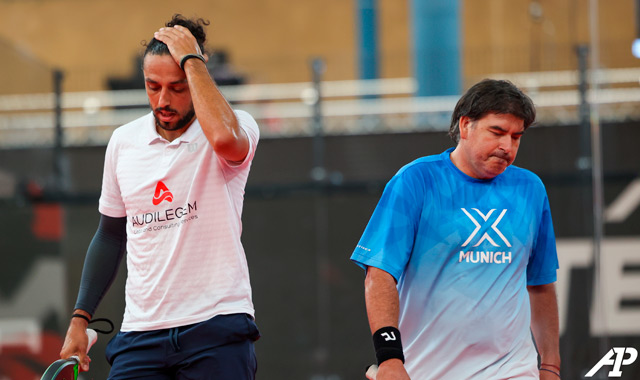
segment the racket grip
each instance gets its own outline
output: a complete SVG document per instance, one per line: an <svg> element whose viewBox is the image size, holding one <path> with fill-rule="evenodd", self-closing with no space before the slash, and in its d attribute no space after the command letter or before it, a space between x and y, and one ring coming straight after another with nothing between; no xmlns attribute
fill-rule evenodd
<svg viewBox="0 0 640 380"><path fill-rule="evenodd" d="M369 366L367 370L365 375L367 379L372 380L376 380L377 370L378 372L378 366L374 364L370 366Z"/></svg>
<svg viewBox="0 0 640 380"><path fill-rule="evenodd" d="M87 353L88 353L91 347L96 343L97 339L97 334L95 330L91 329L87 328L89 329L86 329L86 333L88 338Z"/></svg>

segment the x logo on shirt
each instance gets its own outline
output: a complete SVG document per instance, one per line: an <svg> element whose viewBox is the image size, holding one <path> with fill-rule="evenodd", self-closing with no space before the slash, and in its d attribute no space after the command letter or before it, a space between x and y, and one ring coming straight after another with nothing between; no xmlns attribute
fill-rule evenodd
<svg viewBox="0 0 640 380"><path fill-rule="evenodd" d="M469 211L462 207L461 209L473 223L475 226L474 230L463 244L462 247L468 246L478 232L482 227ZM512 247L509 242L497 227L503 217L507 211L507 209L503 209L502 211L490 227L508 247ZM501 245L496 244L495 240L490 237L488 233L489 229L485 228L486 231L479 240L473 247L476 247L486 240L495 247L499 247ZM476 212L482 219L485 223L485 227L490 223L489 219L496 209L491 209L486 215L474 207L472 210Z"/></svg>

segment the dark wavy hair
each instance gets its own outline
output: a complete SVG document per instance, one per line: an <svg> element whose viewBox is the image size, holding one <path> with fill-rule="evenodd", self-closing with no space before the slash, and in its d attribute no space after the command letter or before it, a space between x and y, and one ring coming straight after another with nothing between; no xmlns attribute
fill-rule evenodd
<svg viewBox="0 0 640 380"><path fill-rule="evenodd" d="M188 19L180 14L175 14L170 21L165 24L166 27L172 27L176 25L180 25L185 27L190 30L190 31L196 39L201 51L205 53L204 45L206 38L205 26L209 26L210 22L201 18L195 19ZM160 55L170 54L169 50L166 44L154 38L148 43L142 43L146 48L143 56L144 58L147 54Z"/></svg>
<svg viewBox="0 0 640 380"><path fill-rule="evenodd" d="M532 100L512 83L506 80L485 79L470 88L460 99L456 105L451 120L449 135L453 141L458 143L460 138L459 121L462 116L467 116L473 121L479 120L488 113L505 114L510 114L524 121L524 126L525 130L534 123L536 116L536 111Z"/></svg>

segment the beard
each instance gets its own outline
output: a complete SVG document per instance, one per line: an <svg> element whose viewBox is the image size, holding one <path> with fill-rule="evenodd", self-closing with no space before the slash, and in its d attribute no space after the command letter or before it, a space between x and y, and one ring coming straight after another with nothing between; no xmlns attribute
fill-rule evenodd
<svg viewBox="0 0 640 380"><path fill-rule="evenodd" d="M195 110L192 104L187 113L172 125L168 123L162 121L158 119L157 112L164 111L168 112L172 112L178 115L178 111L171 108L169 106L156 108L153 113L157 126L167 131L177 131L184 128L189 125L195 116Z"/></svg>

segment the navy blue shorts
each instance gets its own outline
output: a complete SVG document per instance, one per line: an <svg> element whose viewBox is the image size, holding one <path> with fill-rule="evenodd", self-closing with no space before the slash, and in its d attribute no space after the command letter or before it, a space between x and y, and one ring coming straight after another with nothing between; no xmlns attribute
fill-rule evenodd
<svg viewBox="0 0 640 380"><path fill-rule="evenodd" d="M245 314L233 314L231 315L220 315L200 323L168 329L138 332L119 332L109 343L106 350L107 361L111 364L109 380L136 379L175 380L221 380L225 379L244 380L254 380L257 367L254 343L260 336L256 325L251 317Z"/></svg>

